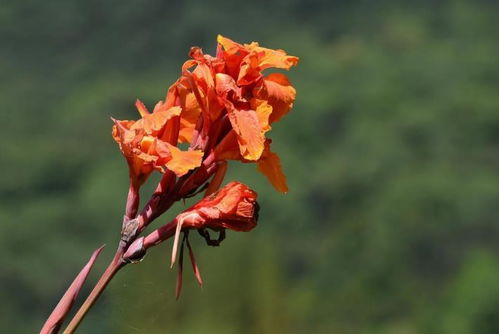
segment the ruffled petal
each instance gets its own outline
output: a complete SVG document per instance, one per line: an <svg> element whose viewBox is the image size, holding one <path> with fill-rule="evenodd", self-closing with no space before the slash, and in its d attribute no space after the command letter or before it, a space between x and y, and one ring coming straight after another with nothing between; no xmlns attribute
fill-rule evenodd
<svg viewBox="0 0 499 334"><path fill-rule="evenodd" d="M182 151L175 146L168 143L163 143L168 147L170 157L169 158L165 165L168 169L172 171L179 177L183 176L189 171L200 166L202 161L203 151L199 150L187 151Z"/></svg>
<svg viewBox="0 0 499 334"><path fill-rule="evenodd" d="M265 138L257 115L254 110L242 110L235 108L229 111L229 118L233 128L237 135L241 155L248 160L258 160L263 152Z"/></svg>
<svg viewBox="0 0 499 334"><path fill-rule="evenodd" d="M275 50L267 48L261 47L255 41L246 47L251 51L254 52L258 55L258 65L261 70L273 67L274 68L279 68L289 70L292 66L296 66L298 64L299 58L294 56L290 56L283 50Z"/></svg>
<svg viewBox="0 0 499 334"><path fill-rule="evenodd" d="M270 119L270 123L276 122L289 112L293 105L296 95L296 91L284 74L274 73L266 77L253 89L253 93L257 98L267 100L273 109Z"/></svg>
<svg viewBox="0 0 499 334"><path fill-rule="evenodd" d="M157 133L164 128L166 124L172 117L180 115L182 109L179 107L173 107L168 109L155 107L156 112L149 114L144 115L142 119L136 122L131 128L132 130L143 129L146 134L153 134Z"/></svg>

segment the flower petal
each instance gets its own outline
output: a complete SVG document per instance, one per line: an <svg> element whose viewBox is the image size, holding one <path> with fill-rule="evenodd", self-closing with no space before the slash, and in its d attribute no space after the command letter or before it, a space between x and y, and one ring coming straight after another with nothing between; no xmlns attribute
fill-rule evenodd
<svg viewBox="0 0 499 334"><path fill-rule="evenodd" d="M285 69L287 70L294 66L298 65L299 58L294 56L290 56L283 50L277 50L261 47L255 41L249 45L245 46L250 50L257 53L258 57L258 65L261 71L271 67Z"/></svg>
<svg viewBox="0 0 499 334"><path fill-rule="evenodd" d="M165 164L167 168L175 173L179 177L185 175L188 171L200 166L202 161L203 151L199 150L186 151L182 151L175 146L168 143L164 143L168 147L170 158Z"/></svg>
<svg viewBox="0 0 499 334"><path fill-rule="evenodd" d="M296 91L284 74L278 73L273 73L263 79L253 90L253 94L260 99L267 100L273 109L270 119L270 123L277 122L286 114L287 114L292 107L296 96Z"/></svg>
<svg viewBox="0 0 499 334"><path fill-rule="evenodd" d="M215 156L217 160L241 160L241 155L237 139L237 135L234 130L231 130L224 138L216 147L214 151Z"/></svg>
<svg viewBox="0 0 499 334"><path fill-rule="evenodd" d="M223 47L226 52L230 54L234 54L239 53L237 52L243 48L243 46L242 45L230 39L219 34L217 37L217 42Z"/></svg>
<svg viewBox="0 0 499 334"><path fill-rule="evenodd" d="M258 171L265 175L269 181L274 187L277 191L284 193L288 193L288 188L286 182L286 178L283 172L279 156L275 153L270 151L268 143L264 152L261 159L257 163L257 167Z"/></svg>
<svg viewBox="0 0 499 334"><path fill-rule="evenodd" d="M229 119L235 132L236 132L241 155L248 160L258 160L263 152L265 138L257 115L254 110L241 110L234 108L229 111Z"/></svg>
<svg viewBox="0 0 499 334"><path fill-rule="evenodd" d="M144 115L142 119L136 122L131 128L133 130L143 128L146 134L151 134L156 133L163 129L168 121L173 117L180 115L182 109L179 107L174 107L166 109L160 107L156 107L156 112L149 114Z"/></svg>
<svg viewBox="0 0 499 334"><path fill-rule="evenodd" d="M137 99L135 104L138 111L141 116L144 117L146 115L150 114L143 102L138 99Z"/></svg>
<svg viewBox="0 0 499 334"><path fill-rule="evenodd" d="M265 133L271 129L269 122L270 117L273 111L273 107L268 104L267 101L263 100L255 99L255 98L250 101L251 108L255 110L262 130Z"/></svg>
<svg viewBox="0 0 499 334"><path fill-rule="evenodd" d="M189 252L189 254L191 262L193 269L194 274L199 285L202 286L203 284L203 282L200 271L195 258L193 250L191 246L188 238L186 238L186 242Z"/></svg>

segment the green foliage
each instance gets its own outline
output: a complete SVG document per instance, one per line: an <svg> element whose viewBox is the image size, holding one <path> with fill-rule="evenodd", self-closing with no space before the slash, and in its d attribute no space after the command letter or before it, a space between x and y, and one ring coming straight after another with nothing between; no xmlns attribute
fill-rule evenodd
<svg viewBox="0 0 499 334"><path fill-rule="evenodd" d="M118 234L127 188L127 168L110 135L111 117L136 118L133 103L137 96L151 106L165 95L167 87L176 79L190 46L199 45L212 54L218 32L241 42L257 41L265 46L284 49L302 59L298 67L288 74L299 92L293 111L270 132L288 177L290 194L278 195L250 165L231 164L228 178L247 182L258 191L262 208L259 228L248 234L230 233L220 248L208 248L200 239L193 242L206 285L200 290L186 268L183 296L179 302L174 302L174 272L167 267L171 243L153 249L143 262L121 271L81 327L81 333L408 333L499 333L498 249L499 167L499 44L496 15L499 7L494 1L351 2L315 1L186 1L177 3L150 1L13 1L0 4L0 73L1 124L0 141L0 242L4 263L0 270L0 331L7 333L35 332L91 252L103 243L109 245L89 279L93 281L111 256Z"/></svg>

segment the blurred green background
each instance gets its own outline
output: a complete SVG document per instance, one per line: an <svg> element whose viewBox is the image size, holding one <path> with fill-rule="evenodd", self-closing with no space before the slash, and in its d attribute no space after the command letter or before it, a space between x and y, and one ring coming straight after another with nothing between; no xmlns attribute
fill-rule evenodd
<svg viewBox="0 0 499 334"><path fill-rule="evenodd" d="M0 249L3 260L0 270L0 333L35 333L92 251L105 242L108 246L89 279L92 284L112 256L118 236L127 188L127 167L110 135L111 116L123 119L137 118L133 103L138 96L150 107L163 98L169 85L175 81L190 47L197 44L213 55L218 32L241 42L259 41L263 46L284 49L302 59L298 67L288 73L298 92L294 110L271 131L275 149L281 156L290 187L288 195L278 195L252 165L231 164L229 178L251 184L260 194L261 224L251 233L230 233L220 248L207 247L199 238L192 238L206 286L199 290L187 265L182 299L174 301L175 271L168 268L171 242L151 250L145 260L120 272L79 330L87 333L499 333L499 34L497 1L331 1L327 0L233 1L58 1L2 1L0 5L0 172Z"/></svg>

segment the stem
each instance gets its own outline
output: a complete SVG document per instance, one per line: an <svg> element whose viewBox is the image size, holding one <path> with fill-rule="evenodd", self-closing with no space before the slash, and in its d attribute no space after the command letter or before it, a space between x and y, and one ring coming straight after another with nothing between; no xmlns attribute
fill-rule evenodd
<svg viewBox="0 0 499 334"><path fill-rule="evenodd" d="M137 214L140 199L139 190L140 186L131 177L130 182L129 191L128 193L125 211L125 215L127 220L130 220L134 218Z"/></svg>
<svg viewBox="0 0 499 334"><path fill-rule="evenodd" d="M90 294L80 308L68 325L63 334L70 334L74 333L77 328L90 309L94 304L108 284L114 276L126 263L122 259L126 245L121 241L113 259L99 280Z"/></svg>

